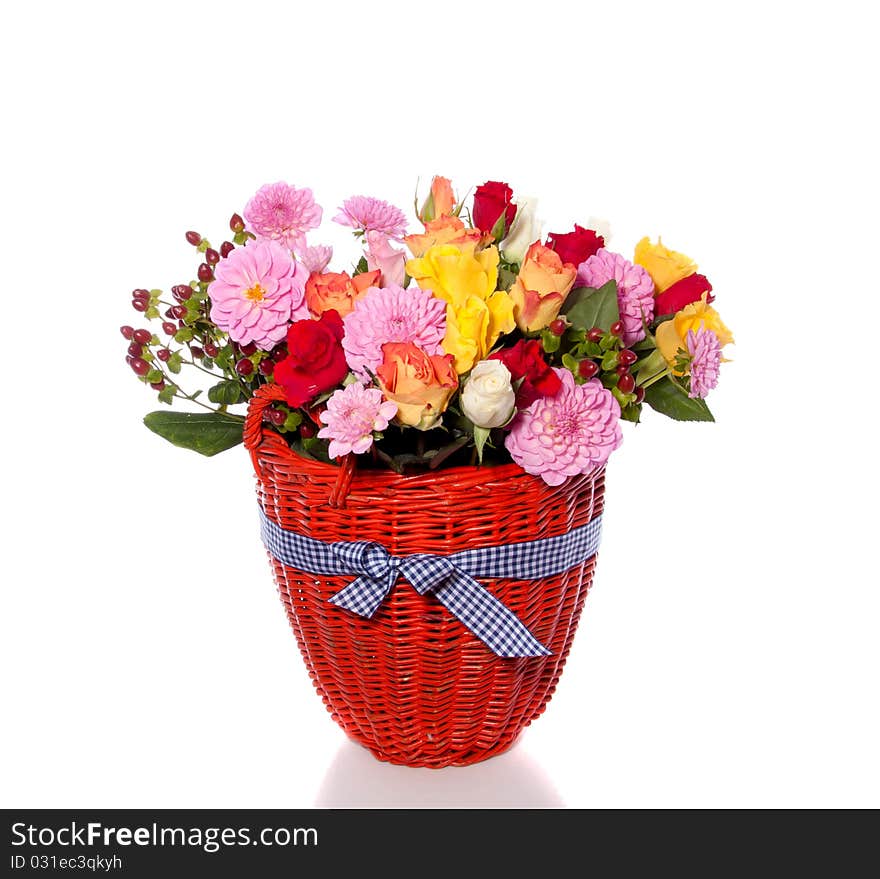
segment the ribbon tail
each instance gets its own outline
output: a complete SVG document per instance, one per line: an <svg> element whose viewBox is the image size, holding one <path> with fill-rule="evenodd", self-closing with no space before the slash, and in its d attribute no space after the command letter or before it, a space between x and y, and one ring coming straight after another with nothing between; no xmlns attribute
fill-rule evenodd
<svg viewBox="0 0 880 879"><path fill-rule="evenodd" d="M382 603L396 581L397 574L396 570L385 582L366 576L360 576L328 599L329 602L366 618L371 618Z"/></svg>
<svg viewBox="0 0 880 879"><path fill-rule="evenodd" d="M498 656L511 658L549 656L553 653L539 642L513 612L474 579L460 570L456 570L455 574L433 593L441 603Z"/></svg>

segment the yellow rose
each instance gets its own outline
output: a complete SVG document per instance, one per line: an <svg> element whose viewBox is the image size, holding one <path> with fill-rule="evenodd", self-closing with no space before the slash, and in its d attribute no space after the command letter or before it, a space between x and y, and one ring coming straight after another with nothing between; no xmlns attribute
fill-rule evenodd
<svg viewBox="0 0 880 879"><path fill-rule="evenodd" d="M485 358L501 334L511 332L515 325L513 317L513 302L506 292L496 290L499 258L497 248L492 246L478 252L472 241L457 246L448 244L431 246L422 257L407 262L407 272L419 285L447 303L447 329L443 344L444 351L454 357L456 370L460 375L470 370L476 362Z"/></svg>
<svg viewBox="0 0 880 879"><path fill-rule="evenodd" d="M732 333L721 319L717 311L706 302L708 294L704 293L702 299L687 306L676 314L673 318L664 322L658 326L655 335L657 346L669 365L674 365L678 349L687 350L687 335L690 330L697 331L701 326L715 333L722 348L734 341Z"/></svg>
<svg viewBox="0 0 880 879"><path fill-rule="evenodd" d="M663 245L660 237L657 244L651 244L649 237L645 237L638 242L635 249L634 262L647 270L654 283L656 295L661 293L678 281L695 273L699 267L690 258L683 254L671 250Z"/></svg>
<svg viewBox="0 0 880 879"><path fill-rule="evenodd" d="M524 332L535 332L547 326L556 318L563 303L574 283L578 269L570 263L563 263L559 255L539 242L535 242L529 247L517 278L510 290L510 296L513 302L516 325Z"/></svg>
<svg viewBox="0 0 880 879"><path fill-rule="evenodd" d="M387 343L382 346L383 362L375 369L384 397L398 406L396 423L424 430L436 427L458 385L458 379L449 355L428 355L414 343Z"/></svg>

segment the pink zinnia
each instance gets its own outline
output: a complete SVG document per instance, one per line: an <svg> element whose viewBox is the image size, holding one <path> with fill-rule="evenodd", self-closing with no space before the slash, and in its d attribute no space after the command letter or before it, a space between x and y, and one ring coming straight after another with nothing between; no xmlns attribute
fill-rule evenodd
<svg viewBox="0 0 880 879"><path fill-rule="evenodd" d="M215 266L215 279L208 288L211 305L210 317L219 328L227 332L232 340L243 345L253 342L262 350L268 350L284 339L289 321L310 317L304 299L304 287L309 274L303 265L294 261L289 252L277 242L266 239L251 240L245 247L236 248Z"/></svg>
<svg viewBox="0 0 880 879"><path fill-rule="evenodd" d="M299 189L282 182L262 186L246 205L244 215L248 229L259 238L266 238L278 241L292 251L304 248L306 232L319 226L322 218L322 208L315 203L312 191L307 188Z"/></svg>
<svg viewBox="0 0 880 879"><path fill-rule="evenodd" d="M620 408L616 399L596 378L578 386L570 370L554 368L563 384L556 396L539 398L517 416L504 442L514 461L528 473L539 476L549 485L560 485L567 477L583 474L605 463L612 452L621 445Z"/></svg>
<svg viewBox="0 0 880 879"><path fill-rule="evenodd" d="M645 269L628 261L621 255L602 248L579 265L576 285L598 288L611 280L617 281L618 302L620 317L623 324L623 343L628 346L645 338L643 322L650 322L654 315L654 287L652 279Z"/></svg>
<svg viewBox="0 0 880 879"><path fill-rule="evenodd" d="M330 440L328 454L330 458L337 458L350 453L363 454L373 445L373 431L383 431L397 412L397 404L384 400L382 392L376 388L368 388L356 382L344 388L336 390L327 402L327 408L318 417L325 426L317 434L319 438Z"/></svg>
<svg viewBox="0 0 880 879"><path fill-rule="evenodd" d="M703 398L717 386L721 359L721 347L717 336L710 330L701 326L697 331L689 330L686 339L688 353L691 357L690 368L690 387L689 396Z"/></svg>
<svg viewBox="0 0 880 879"><path fill-rule="evenodd" d="M365 196L353 196L345 201L333 221L364 233L372 231L382 233L390 238L401 241L406 233L406 217L400 209L382 200Z"/></svg>
<svg viewBox="0 0 880 879"><path fill-rule="evenodd" d="M375 373L377 367L383 362L382 345L391 342L411 342L423 349L428 355L443 354L441 343L446 333L446 304L428 291L416 287L406 290L395 284L382 288L369 288L363 297L356 302L353 311L344 317L345 334L342 343L349 367L363 379L368 378L366 370Z"/></svg>
<svg viewBox="0 0 880 879"><path fill-rule="evenodd" d="M304 247L298 254L298 257L310 274L319 274L323 273L329 264L333 254L333 248L329 245L316 245Z"/></svg>

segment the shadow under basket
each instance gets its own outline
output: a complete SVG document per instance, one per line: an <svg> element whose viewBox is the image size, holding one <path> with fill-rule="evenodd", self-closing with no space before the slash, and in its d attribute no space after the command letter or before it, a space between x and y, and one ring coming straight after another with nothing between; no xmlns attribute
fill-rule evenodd
<svg viewBox="0 0 880 879"><path fill-rule="evenodd" d="M279 592L311 679L334 719L350 737L370 750L376 758L398 764L435 768L476 763L508 749L523 729L544 711L561 675L593 575L595 557L558 575L532 580L480 580L553 654L547 657L501 658L486 646L430 594L421 596L402 577L370 620L328 603L329 598L351 582L352 576L318 576L291 568L269 555ZM513 464L490 467L459 467L411 476L328 465L299 456L262 419L265 407L281 397L277 385L265 385L250 402L244 437L255 467L259 502L268 518L286 529L325 541L376 541L393 554L428 553L443 555L474 547L498 546L564 534L591 521L603 511L604 467L552 488Z"/></svg>

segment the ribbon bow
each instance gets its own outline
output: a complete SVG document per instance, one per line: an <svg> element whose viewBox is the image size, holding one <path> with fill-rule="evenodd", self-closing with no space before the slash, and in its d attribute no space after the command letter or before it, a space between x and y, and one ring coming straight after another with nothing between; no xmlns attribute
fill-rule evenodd
<svg viewBox="0 0 880 879"><path fill-rule="evenodd" d="M421 553L395 557L378 543L361 541L328 543L284 529L266 516L261 509L263 539L270 554L288 566L318 575L354 574L357 578L329 599L331 603L368 618L374 614L401 575L421 594L431 593L455 616L500 657L548 656L552 653L537 640L512 611L481 585L475 578L536 579L562 572L590 558L597 550L601 528L601 516L561 536L501 546L470 549L444 556Z"/></svg>

